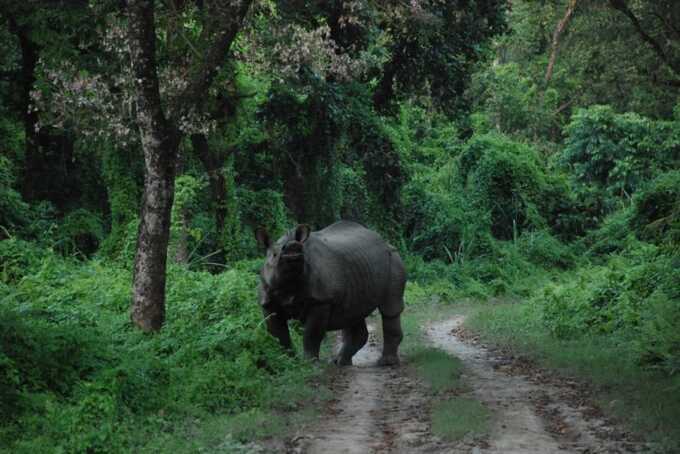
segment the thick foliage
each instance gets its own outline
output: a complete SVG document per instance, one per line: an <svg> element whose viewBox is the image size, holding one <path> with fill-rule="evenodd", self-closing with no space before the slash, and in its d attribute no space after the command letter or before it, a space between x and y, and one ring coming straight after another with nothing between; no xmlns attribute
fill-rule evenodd
<svg viewBox="0 0 680 454"><path fill-rule="evenodd" d="M485 125L481 128L476 128L477 132L493 129L497 132L530 139L541 137L553 140L561 132L559 128L561 123L559 114L558 95L556 91L552 89L543 92L540 86L524 73L519 64L513 63L489 66L485 71L475 73L468 96L474 100L477 126Z"/></svg>
<svg viewBox="0 0 680 454"><path fill-rule="evenodd" d="M481 213L489 213L490 229L495 238L506 240L516 238L522 231L547 227L547 219L553 220L552 225L558 225L557 217L563 204L568 201L566 186L558 179L548 176L546 168L534 148L500 135L493 133L474 137L467 143L459 160L459 168L461 177L465 183L466 192Z"/></svg>
<svg viewBox="0 0 680 454"><path fill-rule="evenodd" d="M637 194L633 202L633 210L631 222L633 228L641 239L658 243L664 242L670 245L680 245L680 170L675 170L658 176L646 186L644 190Z"/></svg>
<svg viewBox="0 0 680 454"><path fill-rule="evenodd" d="M680 315L680 258L676 255L665 255L656 246L638 244L628 252L612 257L605 265L584 267L562 283L549 285L536 295L533 303L546 325L557 338L567 339L589 334L615 335L635 343L639 354L639 360L644 363L661 367L671 374L677 372L680 364L680 339L677 328Z"/></svg>
<svg viewBox="0 0 680 454"><path fill-rule="evenodd" d="M132 331L128 319L129 271L94 260L86 264L68 261L27 243L11 239L0 242L0 261L2 268L0 323L0 413L3 419L0 441L15 452L45 452L57 449L67 452L141 451L182 428L189 416L204 418L210 413L229 414L286 402L281 394L291 380L303 380L312 370L285 355L264 329L254 293L256 277L250 264L247 271L232 270L216 276L172 267L168 281L169 320L160 335L148 336Z"/></svg>
<svg viewBox="0 0 680 454"><path fill-rule="evenodd" d="M595 106L588 109L581 109L573 117L566 129L566 146L562 154L562 161L573 168L573 174L580 182L598 187L610 196L622 196L629 195L641 188L650 178L661 171L673 168L680 161L680 144L678 140L678 124L674 122L653 121L634 113L618 114L609 106Z"/></svg>
<svg viewBox="0 0 680 454"><path fill-rule="evenodd" d="M0 156L0 238L6 236L9 230L13 230L25 225L29 218L29 206L24 201L19 193L14 189L15 181L14 169L11 161L4 156Z"/></svg>

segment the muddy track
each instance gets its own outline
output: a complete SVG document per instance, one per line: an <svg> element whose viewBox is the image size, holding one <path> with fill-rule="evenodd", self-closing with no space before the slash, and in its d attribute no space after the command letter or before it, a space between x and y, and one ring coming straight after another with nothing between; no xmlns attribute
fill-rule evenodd
<svg viewBox="0 0 680 454"><path fill-rule="evenodd" d="M460 358L464 363L466 371L464 378L471 387L473 396L485 404L492 412L492 425L486 446L477 448L479 453L615 453L648 452L648 448L632 441L630 435L618 429L603 417L601 412L583 396L583 387L572 381L550 375L539 369L503 355L494 353L475 343L463 341L462 315L448 320L431 324L425 333L433 345Z"/></svg>
<svg viewBox="0 0 680 454"><path fill-rule="evenodd" d="M296 436L288 452L316 454L347 453L423 453L450 452L448 446L430 433L428 417L430 396L426 392L426 388L419 379L407 373L405 367L378 367L374 365L379 357L382 342L376 339L373 329L369 324L369 342L353 359L354 366L339 369L334 376L331 385L336 398L331 401L322 419L302 436Z"/></svg>
<svg viewBox="0 0 680 454"><path fill-rule="evenodd" d="M332 379L331 388L335 395L317 423L304 429L286 443L286 451L292 453L472 453L477 454L548 453L618 453L645 452L649 450L631 442L629 436L614 427L581 393L582 388L574 382L554 377L549 378L538 369L519 364L517 360L492 352L475 342L465 341L461 327L464 318L460 316L428 325L425 334L432 345L460 358L465 366L464 381L468 387L467 396L479 400L490 409L492 416L490 432L485 438L468 439L455 443L446 442L431 434L429 419L432 396L425 385L405 367L383 368L373 366L380 355L380 345L371 329L368 343L354 358L354 366L337 370Z"/></svg>

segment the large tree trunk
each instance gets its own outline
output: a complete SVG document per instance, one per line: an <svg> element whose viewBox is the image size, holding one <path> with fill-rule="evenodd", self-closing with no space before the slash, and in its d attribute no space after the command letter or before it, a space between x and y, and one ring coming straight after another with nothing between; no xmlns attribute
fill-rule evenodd
<svg viewBox="0 0 680 454"><path fill-rule="evenodd" d="M22 59L21 74L21 96L20 107L22 111L25 135L25 154L24 171L22 185L22 194L26 200L32 200L36 198L33 184L42 172L42 163L39 155L38 124L38 112L30 108L31 102L31 95L35 82L35 69L39 55L39 50L36 44L30 39L30 29L25 25L19 25L13 16L8 16L9 29L17 36L20 46Z"/></svg>
<svg viewBox="0 0 680 454"><path fill-rule="evenodd" d="M157 130L142 132L144 139L144 155L146 171L136 254L135 258L133 284L133 303L131 311L132 321L144 331L154 331L160 329L164 321L165 311L165 288L167 251L170 229L171 211L174 195L175 157L177 150L177 141L172 138L173 134L164 135Z"/></svg>
<svg viewBox="0 0 680 454"><path fill-rule="evenodd" d="M130 14L129 31L132 63L136 81L137 101L137 120L142 142L145 165L144 189L133 280L133 301L131 309L131 320L144 331L155 331L161 329L165 316L165 291L167 250L169 238L172 205L174 196L174 179L179 140L179 133L171 127L162 110L156 66L153 0L130 0L129 5Z"/></svg>
<svg viewBox="0 0 680 454"><path fill-rule="evenodd" d="M161 328L165 314L165 294L166 266L174 190L177 155L181 135L176 126L178 120L194 109L201 111L204 98L224 60L232 43L241 27L252 0L241 0L237 2L213 2L209 13L214 17L203 29L204 34L213 36L214 42L200 57L200 62L192 73L187 86L179 98L174 123L167 119L162 109L157 72L155 41L154 0L128 0L130 52L135 80L137 116L145 162L145 180L133 280L133 301L131 309L131 320L144 331L155 331Z"/></svg>

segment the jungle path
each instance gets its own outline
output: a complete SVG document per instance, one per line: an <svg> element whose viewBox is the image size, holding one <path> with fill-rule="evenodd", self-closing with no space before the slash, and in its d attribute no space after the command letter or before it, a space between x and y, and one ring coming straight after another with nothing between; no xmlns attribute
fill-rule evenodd
<svg viewBox="0 0 680 454"><path fill-rule="evenodd" d="M617 453L648 452L648 447L632 442L630 435L613 425L589 399L583 386L574 381L558 377L518 359L490 351L468 336L462 326L465 317L457 316L446 320L430 324L425 332L432 345L460 358L463 362L466 370L464 377L472 389L470 393L492 411L491 431L482 446L478 446L477 451L481 453Z"/></svg>
<svg viewBox="0 0 680 454"><path fill-rule="evenodd" d="M287 443L287 452L311 454L358 453L471 453L475 454L554 453L623 453L648 451L627 441L629 437L606 420L598 409L582 396L582 387L573 381L548 377L539 369L529 367L521 361L490 351L469 338L462 329L463 315L428 324L425 330L426 338L431 345L461 359L465 367L463 378L467 387L463 396L481 401L491 412L490 431L485 435L465 438L457 442L445 441L431 433L429 413L433 396L419 378L405 367L382 368L374 366L380 354L381 343L371 326L368 344L353 358L354 366L340 369L334 374L330 386L334 396L317 422Z"/></svg>

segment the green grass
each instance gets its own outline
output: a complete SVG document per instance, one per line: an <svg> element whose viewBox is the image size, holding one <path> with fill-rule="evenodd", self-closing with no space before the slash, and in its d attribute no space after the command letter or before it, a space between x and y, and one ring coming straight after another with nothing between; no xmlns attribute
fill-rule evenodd
<svg viewBox="0 0 680 454"><path fill-rule="evenodd" d="M422 347L409 356L410 363L414 366L420 376L424 378L431 388L437 393L460 388L461 384L460 379L463 369L462 361L456 357L451 356L441 350L430 347Z"/></svg>
<svg viewBox="0 0 680 454"><path fill-rule="evenodd" d="M465 367L460 359L441 350L427 345L423 330L431 321L448 318L455 314L463 314L470 311L470 305L452 304L445 304L445 300L433 303L431 299L432 293L428 292L428 286L414 286L408 285L406 294L407 306L402 318L402 325L405 335L401 348L404 361L422 378L432 391L434 404L431 409L432 432L447 440L456 441L469 434L473 436L483 435L488 431L490 415L489 411L478 400L457 396L468 388L461 377Z"/></svg>
<svg viewBox="0 0 680 454"><path fill-rule="evenodd" d="M329 394L318 392L325 368L285 354L265 329L255 293L257 274L244 269L233 269L217 275L170 266L167 290L168 321L160 332L149 336L131 328L128 313L131 271L116 263L97 260L82 262L66 259L27 243L7 239L0 242L0 392L0 452L25 453L90 452L230 452L242 442L277 435L286 427L286 421L295 421ZM292 332L296 345L300 345L299 333Z"/></svg>
<svg viewBox="0 0 680 454"><path fill-rule="evenodd" d="M637 361L633 345L621 336L585 336L579 339L565 340L556 339L524 304L506 304L481 307L467 318L466 326L481 334L484 340L500 345L505 345L537 361L539 365L588 381L595 387L603 410L622 421L633 431L671 451L680 448L680 406L680 376L668 376L656 371L642 368Z"/></svg>
<svg viewBox="0 0 680 454"><path fill-rule="evenodd" d="M432 410L432 432L441 437L447 440L455 441L460 439L469 434L473 434L477 436L487 433L489 429L490 411L477 400L464 398L456 397L435 404Z"/></svg>

